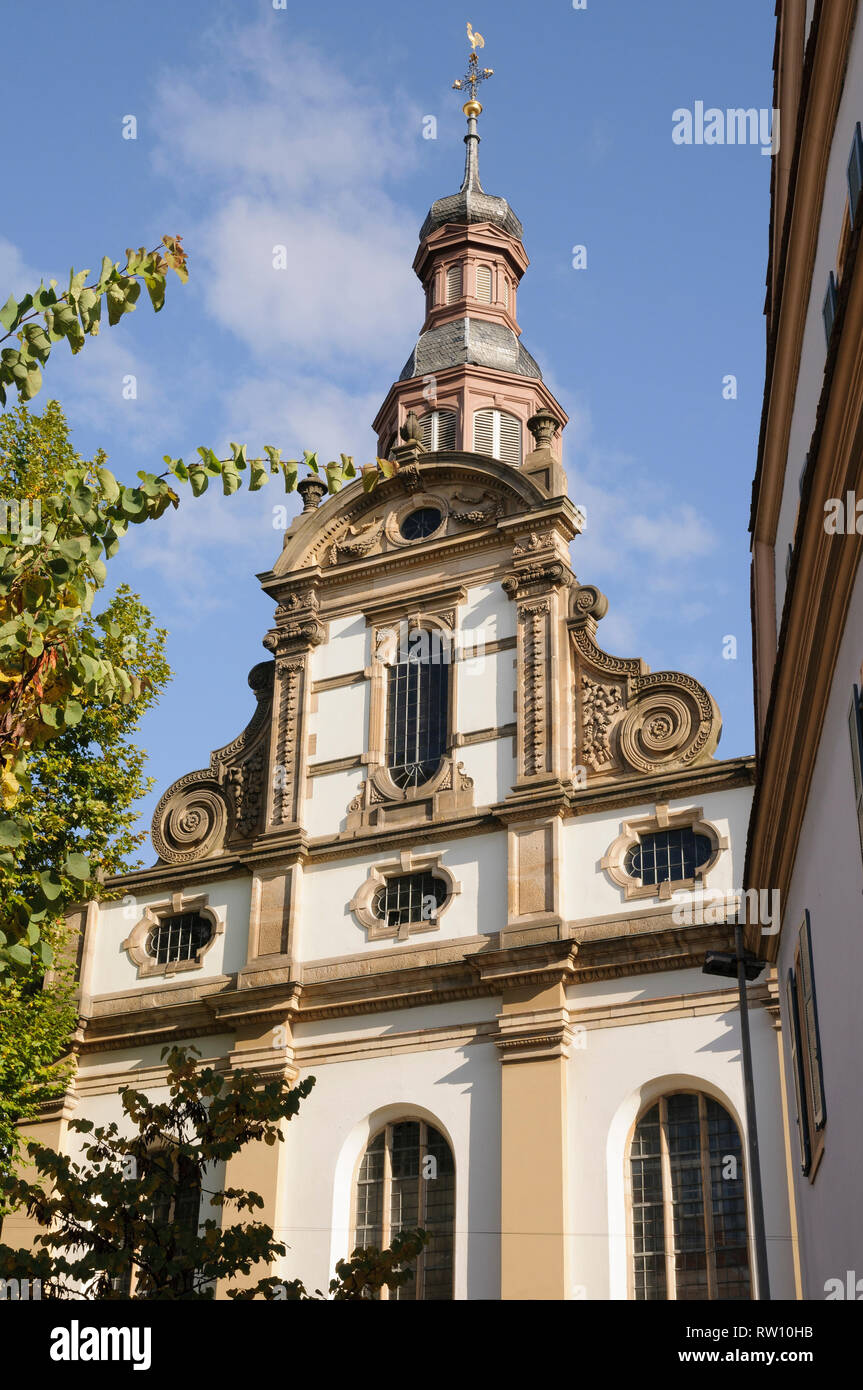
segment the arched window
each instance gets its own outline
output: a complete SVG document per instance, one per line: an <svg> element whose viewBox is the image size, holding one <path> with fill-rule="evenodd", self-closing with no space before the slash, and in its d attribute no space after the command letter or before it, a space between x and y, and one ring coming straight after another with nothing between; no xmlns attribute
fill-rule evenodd
<svg viewBox="0 0 863 1390"><path fill-rule="evenodd" d="M713 1098L699 1092L680 1092L661 1097L641 1116L634 1131L630 1153L633 1280L633 1295L636 1300L747 1300L751 1297L743 1159L740 1136L731 1114Z"/></svg>
<svg viewBox="0 0 863 1390"><path fill-rule="evenodd" d="M522 459L522 440L521 423L518 417L498 409L487 408L474 413L473 446L474 451L502 461L513 466L520 466Z"/></svg>
<svg viewBox="0 0 863 1390"><path fill-rule="evenodd" d="M413 1266L415 1276L398 1289L382 1291L382 1297L406 1300L451 1300L453 1296L453 1274L455 1173L452 1152L443 1134L423 1121L403 1120L390 1124L369 1143L363 1156L357 1180L355 1246L387 1249L399 1231L422 1227L432 1238Z"/></svg>
<svg viewBox="0 0 863 1390"><path fill-rule="evenodd" d="M449 680L449 645L439 629L415 628L410 633L406 651L399 653L399 659L389 666L387 698L387 765L392 780L401 788L421 785L435 774L446 751L448 726Z"/></svg>
<svg viewBox="0 0 863 1390"><path fill-rule="evenodd" d="M486 265L480 265L476 267L476 276L475 297L477 301L485 303L491 303L492 297L492 272L490 267Z"/></svg>
<svg viewBox="0 0 863 1390"><path fill-rule="evenodd" d="M427 452L454 450L456 442L457 413L449 409L440 409L426 412L419 420L420 438Z"/></svg>
<svg viewBox="0 0 863 1390"><path fill-rule="evenodd" d="M456 263L449 266L446 273L446 303L451 304L462 298L463 288L463 269L461 263Z"/></svg>
<svg viewBox="0 0 863 1390"><path fill-rule="evenodd" d="M147 953L160 964L196 960L202 947L208 944L212 936L212 925L200 912L190 911L160 917L148 935L146 946Z"/></svg>

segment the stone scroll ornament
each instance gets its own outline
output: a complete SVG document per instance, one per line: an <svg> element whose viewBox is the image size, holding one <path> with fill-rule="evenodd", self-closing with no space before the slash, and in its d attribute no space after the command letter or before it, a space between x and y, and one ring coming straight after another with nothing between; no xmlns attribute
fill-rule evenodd
<svg viewBox="0 0 863 1390"><path fill-rule="evenodd" d="M248 680L258 702L254 716L244 731L230 743L212 753L208 768L186 774L169 787L157 805L152 824L151 837L154 848L162 862L179 865L210 857L221 852L225 844L249 839L257 833L262 821L267 745L273 694L274 663L266 660L252 668Z"/></svg>
<svg viewBox="0 0 863 1390"><path fill-rule="evenodd" d="M678 770L710 760L722 734L719 710L707 690L694 677L675 671L650 672L643 660L615 657L602 650L595 641L597 621L607 613L608 601L593 585L579 585L571 591L569 625L577 674L576 761L586 763L597 773L628 772L642 774Z"/></svg>

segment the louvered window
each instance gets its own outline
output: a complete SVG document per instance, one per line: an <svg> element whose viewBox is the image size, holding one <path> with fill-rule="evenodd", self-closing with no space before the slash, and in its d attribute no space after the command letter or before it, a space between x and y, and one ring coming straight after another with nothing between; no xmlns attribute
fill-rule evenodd
<svg viewBox="0 0 863 1390"><path fill-rule="evenodd" d="M420 436L425 449L430 452L455 449L457 417L456 412L448 409L428 411L419 420Z"/></svg>
<svg viewBox="0 0 863 1390"><path fill-rule="evenodd" d="M187 912L160 918L148 935L146 950L161 964L179 961L196 960L198 953L210 940L212 929L210 922L197 912Z"/></svg>
<svg viewBox="0 0 863 1390"><path fill-rule="evenodd" d="M448 713L449 663L437 633L431 634L419 629L420 636L435 639L420 643L416 650L409 650L407 659L390 666L388 674L387 743L389 773L396 785L402 788L421 785L434 775L446 750Z"/></svg>
<svg viewBox="0 0 863 1390"><path fill-rule="evenodd" d="M799 931L793 970L788 971L786 1000L789 1014L791 1046L791 1060L795 1091L802 1171L807 1174L823 1146L822 1132L827 1122L817 1002L815 989L810 917L806 909Z"/></svg>
<svg viewBox="0 0 863 1390"><path fill-rule="evenodd" d="M515 415L496 409L484 409L474 413L473 447L474 452L495 458L513 466L520 466L522 458L521 435L521 422Z"/></svg>
<svg viewBox="0 0 863 1390"><path fill-rule="evenodd" d="M712 1098L700 1093L682 1092L663 1097L638 1120L630 1150L632 1205L633 1295L636 1300L745 1300L751 1297L742 1148L738 1129L730 1113Z"/></svg>
<svg viewBox="0 0 863 1390"><path fill-rule="evenodd" d="M479 265L476 269L476 297L477 301L485 303L491 303L492 297L492 273L490 268L485 265Z"/></svg>
<svg viewBox="0 0 863 1390"><path fill-rule="evenodd" d="M507 310L509 310L509 279L504 274L503 279L503 293L504 305Z"/></svg>
<svg viewBox="0 0 863 1390"><path fill-rule="evenodd" d="M457 263L448 267L446 274L446 304L452 304L462 297L463 272L461 263Z"/></svg>
<svg viewBox="0 0 863 1390"><path fill-rule="evenodd" d="M455 1207L455 1178L452 1152L443 1134L423 1121L405 1120L388 1125L366 1148L357 1178L355 1246L386 1249L400 1231L422 1227L433 1237L412 1266L412 1275L404 1285L368 1296L402 1300L444 1301L453 1299L453 1263Z"/></svg>

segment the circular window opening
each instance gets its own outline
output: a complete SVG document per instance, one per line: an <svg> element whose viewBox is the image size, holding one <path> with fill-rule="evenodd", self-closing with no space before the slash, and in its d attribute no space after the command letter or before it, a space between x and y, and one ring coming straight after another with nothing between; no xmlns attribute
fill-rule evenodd
<svg viewBox="0 0 863 1390"><path fill-rule="evenodd" d="M400 532L403 538L407 540L418 540L426 538L435 532L441 524L442 514L438 509L431 507L425 507L412 512L401 521Z"/></svg>

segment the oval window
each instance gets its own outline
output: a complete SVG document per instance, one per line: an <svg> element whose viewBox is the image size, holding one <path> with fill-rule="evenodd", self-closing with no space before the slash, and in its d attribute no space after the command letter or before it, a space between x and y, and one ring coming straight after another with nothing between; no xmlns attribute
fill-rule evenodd
<svg viewBox="0 0 863 1390"><path fill-rule="evenodd" d="M408 514L400 524L400 533L405 540L418 540L426 538L434 533L440 525L442 518L441 512L434 507L424 507Z"/></svg>

